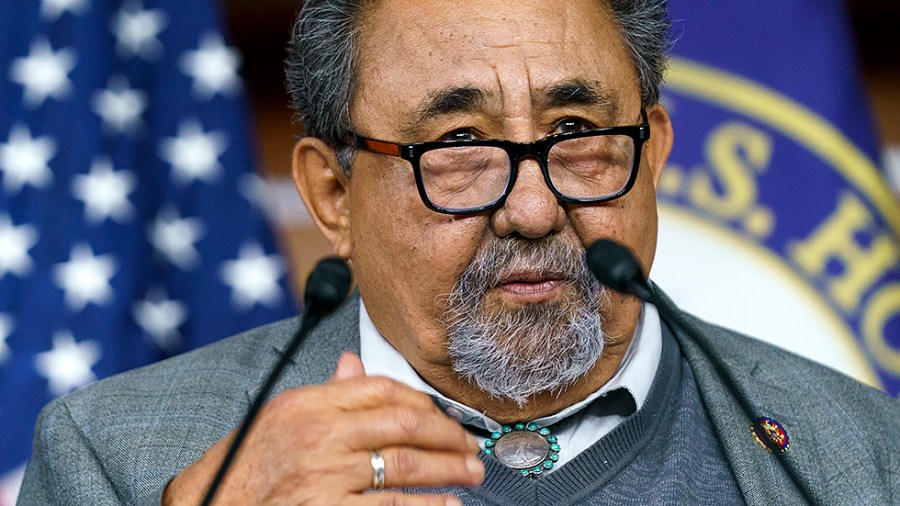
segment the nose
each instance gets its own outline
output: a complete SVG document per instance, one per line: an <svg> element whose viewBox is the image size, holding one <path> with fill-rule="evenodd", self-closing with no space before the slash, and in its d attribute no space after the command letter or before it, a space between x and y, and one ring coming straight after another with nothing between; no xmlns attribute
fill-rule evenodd
<svg viewBox="0 0 900 506"><path fill-rule="evenodd" d="M517 178L512 189L501 207L496 210L492 216L492 225L494 233L500 238L516 233L527 238L536 239L561 230L565 227L566 212L546 183L537 160L530 158L520 161Z"/></svg>

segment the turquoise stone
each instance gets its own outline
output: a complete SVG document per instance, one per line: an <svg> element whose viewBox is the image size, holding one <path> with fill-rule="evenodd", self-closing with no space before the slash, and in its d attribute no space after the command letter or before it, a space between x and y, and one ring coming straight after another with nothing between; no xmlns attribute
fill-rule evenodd
<svg viewBox="0 0 900 506"><path fill-rule="evenodd" d="M551 434L551 429L539 426L536 422L518 422L508 425L502 425L499 431L492 432L490 438L485 441L483 446L485 454L491 455L507 466L518 470L521 476L536 476L541 475L546 471L552 470L559 459L560 446L557 442L557 437ZM520 469L524 466L533 466L529 468Z"/></svg>

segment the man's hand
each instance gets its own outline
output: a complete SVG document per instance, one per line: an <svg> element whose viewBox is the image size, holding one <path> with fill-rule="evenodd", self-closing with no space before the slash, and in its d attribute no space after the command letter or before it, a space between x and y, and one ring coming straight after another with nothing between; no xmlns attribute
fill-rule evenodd
<svg viewBox="0 0 900 506"><path fill-rule="evenodd" d="M392 504L429 505L460 504L456 498L402 494L388 490L374 494L363 494L372 484L371 450L380 448L385 462L385 487L456 485L473 486L480 483L484 474L483 463L477 458L478 444L457 422L447 417L427 396L393 380L381 377L367 377L358 356L345 352L328 384L294 389L280 394L265 406L251 429L217 494L215 504L308 504L323 505L346 504ZM232 441L233 432L214 445L198 460L175 477L165 489L163 505L196 505L201 502Z"/></svg>

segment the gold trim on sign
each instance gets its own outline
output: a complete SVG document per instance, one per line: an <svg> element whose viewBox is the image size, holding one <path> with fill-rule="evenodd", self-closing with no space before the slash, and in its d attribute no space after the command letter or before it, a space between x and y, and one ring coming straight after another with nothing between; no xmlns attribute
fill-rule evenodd
<svg viewBox="0 0 900 506"><path fill-rule="evenodd" d="M686 59L672 58L671 67L666 76L666 87L680 93L692 96L700 100L717 104L774 127L788 137L793 139L833 167L850 183L866 196L893 230L896 237L900 237L900 203L887 186L876 167L846 136L824 118L788 97L745 78Z"/></svg>

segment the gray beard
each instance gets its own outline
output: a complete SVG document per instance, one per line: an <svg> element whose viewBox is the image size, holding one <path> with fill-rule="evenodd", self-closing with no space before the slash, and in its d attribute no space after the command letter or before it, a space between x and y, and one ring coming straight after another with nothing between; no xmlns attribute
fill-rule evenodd
<svg viewBox="0 0 900 506"><path fill-rule="evenodd" d="M551 236L538 240L530 240L517 237L493 239L481 249L463 273L450 295L444 319L448 329L448 349L455 372L479 389L500 400L511 400L523 407L534 394L549 392L558 395L592 369L601 355L605 342L600 309L609 304L608 290L596 281L585 266L583 249L559 236ZM505 274L523 269L534 270L544 274L562 275L573 287L565 299L555 302L529 304L519 308L488 307L485 300L487 290L496 286Z"/></svg>

